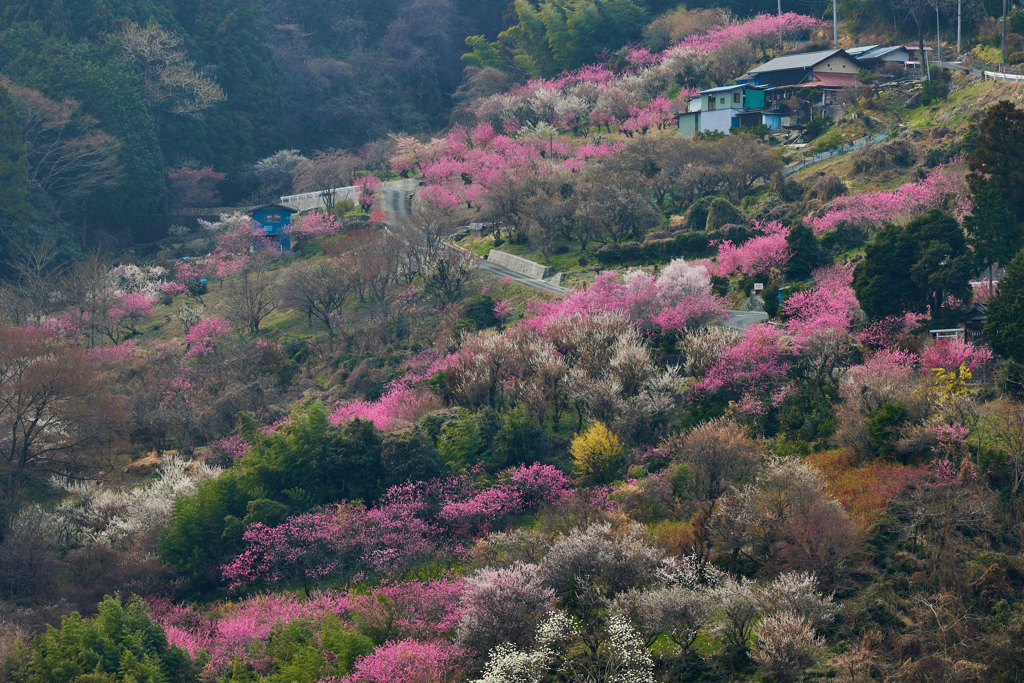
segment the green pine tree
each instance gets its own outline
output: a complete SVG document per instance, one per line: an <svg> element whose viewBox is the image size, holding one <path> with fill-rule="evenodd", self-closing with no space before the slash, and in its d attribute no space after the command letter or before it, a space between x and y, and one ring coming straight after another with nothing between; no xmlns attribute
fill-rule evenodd
<svg viewBox="0 0 1024 683"><path fill-rule="evenodd" d="M1024 251L1021 251L1007 268L1006 274L1000 281L996 296L989 301L987 308L987 320L984 332L992 347L996 352L1017 362L1024 363Z"/></svg>
<svg viewBox="0 0 1024 683"><path fill-rule="evenodd" d="M980 197L984 192L984 186L989 183L995 186L1018 223L1024 221L1024 166L1020 163L1024 157L1024 110L1015 107L1011 102L1004 100L991 108L986 114L980 125L976 141L978 146L971 156L969 163L970 172L966 178L973 194Z"/></svg>
<svg viewBox="0 0 1024 683"><path fill-rule="evenodd" d="M984 179L975 183L976 192L972 199L974 206L972 213L964 220L964 228L974 255L974 261L977 268L989 267L990 273L993 264L1006 265L1024 245L1024 233L1009 210L997 185L990 179Z"/></svg>
<svg viewBox="0 0 1024 683"><path fill-rule="evenodd" d="M13 99L5 88L0 84L0 213L11 219L16 227L22 227L33 217L33 207L28 201L28 172L19 114Z"/></svg>

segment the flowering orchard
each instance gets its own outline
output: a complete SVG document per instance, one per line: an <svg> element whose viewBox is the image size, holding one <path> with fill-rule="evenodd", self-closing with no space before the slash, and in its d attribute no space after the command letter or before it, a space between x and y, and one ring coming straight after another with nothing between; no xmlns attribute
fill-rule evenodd
<svg viewBox="0 0 1024 683"><path fill-rule="evenodd" d="M904 223L937 207L944 207L961 222L972 208L965 176L965 164L962 156L934 169L922 180L905 184L895 190L842 196L835 198L826 212L820 217L809 216L805 219L813 228L816 235L835 230L844 224L868 224L876 228L887 222Z"/></svg>

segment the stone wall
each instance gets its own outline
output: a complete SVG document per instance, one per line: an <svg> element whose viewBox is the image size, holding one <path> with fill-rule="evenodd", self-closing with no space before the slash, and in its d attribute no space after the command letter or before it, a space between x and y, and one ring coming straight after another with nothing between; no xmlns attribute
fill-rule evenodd
<svg viewBox="0 0 1024 683"><path fill-rule="evenodd" d="M486 260L532 278L542 280L551 277L554 273L554 269L498 250L491 249Z"/></svg>

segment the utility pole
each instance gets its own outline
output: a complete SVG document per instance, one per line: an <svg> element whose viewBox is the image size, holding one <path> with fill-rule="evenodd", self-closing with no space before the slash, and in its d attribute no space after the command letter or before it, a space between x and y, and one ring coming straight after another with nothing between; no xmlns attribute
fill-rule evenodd
<svg viewBox="0 0 1024 683"><path fill-rule="evenodd" d="M1003 0L1002 34L1001 61L1001 71L1005 73L1006 59L1006 34L1007 12L1007 0Z"/></svg>
<svg viewBox="0 0 1024 683"><path fill-rule="evenodd" d="M939 6L937 1L935 6L936 12L936 23L937 41L936 45L937 53L937 64L941 69L941 39L939 21Z"/></svg>
<svg viewBox="0 0 1024 683"><path fill-rule="evenodd" d="M834 32L834 46L838 49L838 39L837 16L837 0L833 0L833 10ZM1005 15L1005 0L1004 1L1004 17ZM1005 25L1005 18L1004 20L1004 27ZM1005 27L1004 29L1004 36L1005 34Z"/></svg>
<svg viewBox="0 0 1024 683"><path fill-rule="evenodd" d="M958 58L961 53L961 27L962 5L962 0L958 0L957 25L957 52Z"/></svg>
<svg viewBox="0 0 1024 683"><path fill-rule="evenodd" d="M782 28L781 21L779 23L779 32L780 50L784 49ZM781 18L781 0L778 0L778 17Z"/></svg>

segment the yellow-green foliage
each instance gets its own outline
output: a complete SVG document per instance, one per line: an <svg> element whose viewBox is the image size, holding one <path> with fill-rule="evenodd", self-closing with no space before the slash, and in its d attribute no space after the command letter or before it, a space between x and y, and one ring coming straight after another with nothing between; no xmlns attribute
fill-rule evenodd
<svg viewBox="0 0 1024 683"><path fill-rule="evenodd" d="M613 480L618 470L623 449L620 441L602 422L596 422L584 432L575 436L570 448L574 461L574 474L585 484L598 484L607 483Z"/></svg>

